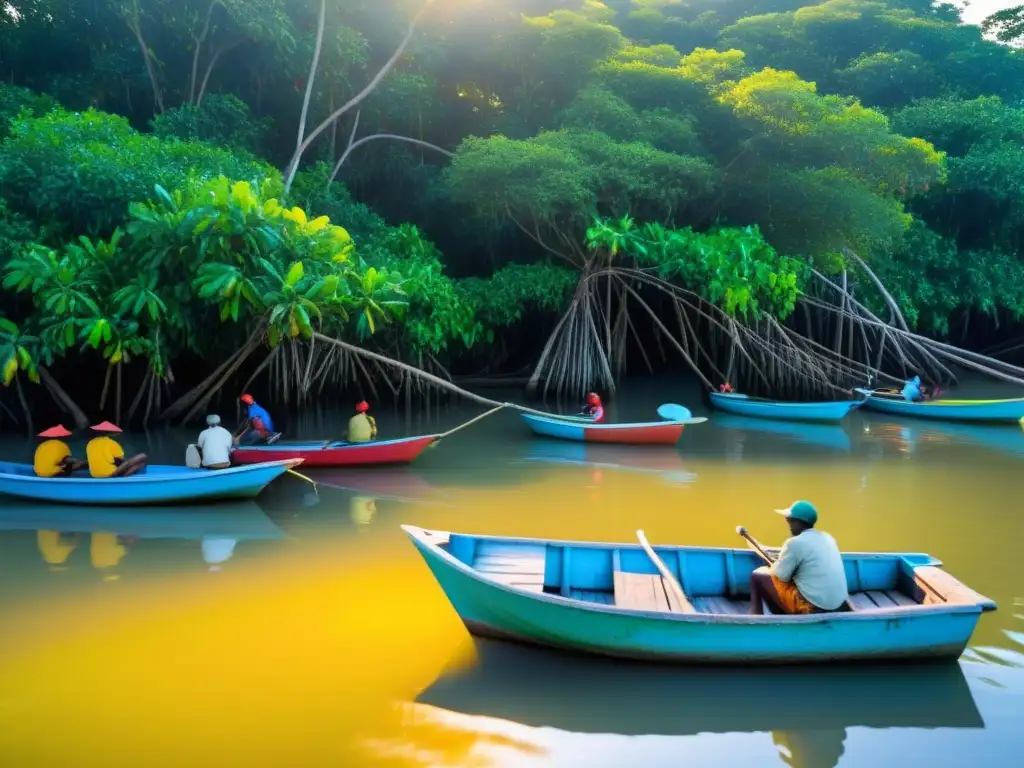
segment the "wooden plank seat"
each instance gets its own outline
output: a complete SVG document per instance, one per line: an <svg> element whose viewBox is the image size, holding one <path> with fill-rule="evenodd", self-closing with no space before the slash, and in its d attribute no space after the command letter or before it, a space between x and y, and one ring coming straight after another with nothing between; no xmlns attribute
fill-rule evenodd
<svg viewBox="0 0 1024 768"><path fill-rule="evenodd" d="M531 592L542 592L544 584L546 547L542 545L531 547L524 547L520 545L508 545L501 542L481 542L478 546L472 567L494 581L513 587Z"/></svg>

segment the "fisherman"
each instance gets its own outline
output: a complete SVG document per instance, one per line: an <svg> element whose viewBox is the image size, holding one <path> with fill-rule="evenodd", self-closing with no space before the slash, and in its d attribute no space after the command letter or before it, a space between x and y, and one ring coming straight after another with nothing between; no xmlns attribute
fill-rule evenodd
<svg viewBox="0 0 1024 768"><path fill-rule="evenodd" d="M595 393L592 392L587 395L587 401L582 410L582 415L592 419L594 423L599 423L603 422L605 413L600 397Z"/></svg>
<svg viewBox="0 0 1024 768"><path fill-rule="evenodd" d="M914 377L906 381L902 390L902 397L909 402L914 402L923 400L923 396L920 377L915 375Z"/></svg>
<svg viewBox="0 0 1024 768"><path fill-rule="evenodd" d="M751 595L750 614L763 615L762 601L766 602L774 613L789 614L809 614L836 611L842 608L848 597L845 569L839 548L832 536L815 528L819 516L815 508L809 501L797 501L786 510L775 510L787 519L792 537L786 540L776 561L769 567L758 568L751 574Z"/></svg>
<svg viewBox="0 0 1024 768"><path fill-rule="evenodd" d="M279 438L280 434L275 432L273 422L269 413L255 401L251 394L246 393L239 398L246 407L246 418L234 437L235 441L243 445L271 444Z"/></svg>
<svg viewBox="0 0 1024 768"><path fill-rule="evenodd" d="M35 450L33 466L37 477L53 478L70 476L74 472L87 466L87 461L73 459L69 445L61 439L69 437L73 434L62 425L58 425L39 433L38 437L45 439Z"/></svg>
<svg viewBox="0 0 1024 768"><path fill-rule="evenodd" d="M221 420L218 414L209 414L206 420L207 428L199 434L196 445L200 453L201 459L201 466L208 469L222 469L231 467L230 455L234 445L234 439L230 432L221 426Z"/></svg>
<svg viewBox="0 0 1024 768"><path fill-rule="evenodd" d="M146 454L138 454L126 460L122 446L108 435L122 433L121 429L107 420L90 428L99 434L87 443L86 452L90 474L96 478L127 477L135 474L146 467L148 460Z"/></svg>
<svg viewBox="0 0 1024 768"><path fill-rule="evenodd" d="M377 430L375 419L369 415L369 404L365 401L360 401L355 407L356 413L349 419L347 438L348 442L355 443L366 443L376 438Z"/></svg>

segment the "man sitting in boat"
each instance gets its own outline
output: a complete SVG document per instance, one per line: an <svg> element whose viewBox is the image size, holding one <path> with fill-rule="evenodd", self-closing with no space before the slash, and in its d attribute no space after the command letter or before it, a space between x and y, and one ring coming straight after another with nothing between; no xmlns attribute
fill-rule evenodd
<svg viewBox="0 0 1024 768"><path fill-rule="evenodd" d="M90 474L96 478L125 477L133 475L146 467L148 460L146 454L139 454L127 459L121 445L108 435L122 432L120 428L107 420L90 428L100 434L87 444L86 451Z"/></svg>
<svg viewBox="0 0 1024 768"><path fill-rule="evenodd" d="M912 379L906 381L902 393L903 398L907 401L912 402L919 402L934 399L940 395L941 391L938 387L928 387L921 384L920 377L915 375Z"/></svg>
<svg viewBox="0 0 1024 768"><path fill-rule="evenodd" d="M223 469L231 466L230 455L234 445L234 439L230 432L221 426L221 420L218 414L209 414L206 420L208 427L199 434L196 445L200 453L202 467L210 469Z"/></svg>
<svg viewBox="0 0 1024 768"><path fill-rule="evenodd" d="M38 477L52 478L69 476L74 472L87 466L85 461L73 459L69 445L59 438L70 437L72 433L61 424L39 433L38 437L45 439L35 450L33 466L35 473Z"/></svg>
<svg viewBox="0 0 1024 768"><path fill-rule="evenodd" d="M600 397L595 393L592 392L587 395L587 401L582 410L582 415L591 419L596 423L601 423L604 419L604 409Z"/></svg>
<svg viewBox="0 0 1024 768"><path fill-rule="evenodd" d="M377 430L375 419L369 415L369 404L365 401L361 401L355 407L356 413L350 419L348 424L347 441L351 443L366 443L376 438Z"/></svg>
<svg viewBox="0 0 1024 768"><path fill-rule="evenodd" d="M844 566L838 546L832 536L814 528L818 518L816 508L808 501L796 501L788 509L776 511L787 518L792 537L786 540L776 561L769 567L758 568L751 574L751 597L750 614L763 615L762 601L768 604L773 613L790 614L812 614L839 610L847 600L848 592Z"/></svg>
<svg viewBox="0 0 1024 768"><path fill-rule="evenodd" d="M268 412L256 402L251 394L246 393L239 398L246 407L246 418L235 436L235 440L242 445L272 444L280 437L280 433L275 433L273 422Z"/></svg>

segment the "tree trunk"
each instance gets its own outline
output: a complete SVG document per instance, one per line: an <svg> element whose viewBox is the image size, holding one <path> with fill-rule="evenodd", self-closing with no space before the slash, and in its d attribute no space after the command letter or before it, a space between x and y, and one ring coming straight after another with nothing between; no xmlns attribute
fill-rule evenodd
<svg viewBox="0 0 1024 768"><path fill-rule="evenodd" d="M60 408L70 415L74 422L76 428L83 429L89 426L89 421L84 412L56 381L45 366L39 365L39 371L40 379L47 388Z"/></svg>

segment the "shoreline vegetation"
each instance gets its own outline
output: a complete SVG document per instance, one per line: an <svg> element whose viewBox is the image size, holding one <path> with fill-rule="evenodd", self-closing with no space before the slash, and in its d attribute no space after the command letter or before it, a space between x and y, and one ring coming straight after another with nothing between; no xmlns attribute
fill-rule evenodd
<svg viewBox="0 0 1024 768"><path fill-rule="evenodd" d="M980 28L961 24L955 8L913 0L696 0L550 1L428 0L344 4L315 0L98 0L10 0L0 12L0 423L32 430L34 413L60 413L80 427L102 414L125 426L190 421L223 395L255 388L284 405L353 392L410 403L433 387L467 395L456 383L519 382L531 393L576 397L593 388L612 396L622 373L684 365L710 390L727 381L744 391L832 399L871 380L888 385L915 373L948 386L961 368L1024 385L1024 368L982 353L1013 355L1024 319L1024 51L1024 6L995 14Z"/></svg>

